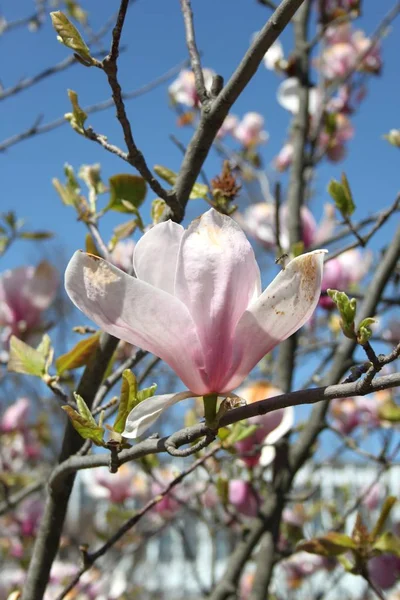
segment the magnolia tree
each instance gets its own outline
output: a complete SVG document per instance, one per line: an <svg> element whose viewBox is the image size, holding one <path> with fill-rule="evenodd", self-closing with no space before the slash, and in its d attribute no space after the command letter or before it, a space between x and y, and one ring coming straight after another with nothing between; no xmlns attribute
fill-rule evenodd
<svg viewBox="0 0 400 600"><path fill-rule="evenodd" d="M100 69L113 99L82 109L77 92L68 89L71 111L63 118L18 132L0 144L2 150L67 123L76 132L75 145L86 137L120 159L122 171L103 183L99 164L90 164L92 146L86 143L87 162L78 169L65 165L65 180L52 179L67 219L79 218L82 235L65 269L50 258L2 271L0 275L1 375L1 598L11 600L191 598L262 600L269 598L400 598L396 583L400 576L400 525L395 474L400 450L396 431L400 416L398 401L400 228L391 236L381 234L398 216L400 199L381 198L375 212L358 203L344 160L355 134L354 121L383 66L384 38L400 9L398 2L370 36L358 27L361 0L283 0L279 5L263 0L264 26L249 39L249 48L228 79L202 63L190 0L180 2L189 59L135 93L127 93L118 69L127 23L137 7L124 0L100 32L94 34L84 5L68 1L55 3L36 2L35 13L15 21L1 20L2 36L24 27L41 31L49 17L67 58L53 66L0 91L2 101L75 64L89 81ZM191 134L187 146L171 135L184 158L177 173L168 166L150 166L138 145L127 111L127 100L169 81L165 99L176 114L177 126ZM290 124L272 166L265 170L262 149L269 139L261 113L235 114L235 103L258 71L275 71L278 103L287 110ZM52 233L28 230L12 211L2 214L0 249L6 260L24 238L38 242ZM89 114L113 106L125 145L121 148L88 124ZM319 221L313 213L316 177L328 202ZM202 169L210 150L219 156L220 173ZM343 162L341 179L325 178L328 165ZM197 199L197 218L191 222L185 215L190 200ZM384 133L388 143L400 147L399 129ZM111 218L118 220L111 236L101 234ZM333 480L350 464L353 470L335 484ZM291 44L284 48L279 37L285 29Z"/></svg>

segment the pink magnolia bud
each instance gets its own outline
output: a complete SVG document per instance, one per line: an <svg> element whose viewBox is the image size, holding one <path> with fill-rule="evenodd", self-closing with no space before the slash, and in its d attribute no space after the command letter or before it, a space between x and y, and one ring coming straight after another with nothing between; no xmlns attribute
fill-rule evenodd
<svg viewBox="0 0 400 600"><path fill-rule="evenodd" d="M22 430L26 428L27 424L27 419L30 412L30 403L28 398L21 397L5 410L0 420L0 431L4 432L11 431Z"/></svg>
<svg viewBox="0 0 400 600"><path fill-rule="evenodd" d="M259 498L252 486L249 482L237 479L229 480L228 498L231 505L232 504L238 512L246 516L251 517L255 516L257 514L259 503Z"/></svg>

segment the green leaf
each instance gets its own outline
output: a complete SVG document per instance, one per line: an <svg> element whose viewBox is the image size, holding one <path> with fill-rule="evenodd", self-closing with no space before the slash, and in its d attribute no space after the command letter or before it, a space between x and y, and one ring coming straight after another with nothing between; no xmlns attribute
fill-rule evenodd
<svg viewBox="0 0 400 600"><path fill-rule="evenodd" d="M103 446L103 442L104 428L97 425L92 416L93 421L90 421L84 417L67 404L61 407L67 414L70 419L71 423L75 429L81 436L84 439L89 439L93 441L96 445Z"/></svg>
<svg viewBox="0 0 400 600"><path fill-rule="evenodd" d="M366 318L359 324L357 332L357 340L360 345L363 345L367 343L371 337L373 333L370 326L375 323L377 323L377 320L373 318Z"/></svg>
<svg viewBox="0 0 400 600"><path fill-rule="evenodd" d="M82 9L82 8L76 1L72 0L65 0L65 2L69 15L77 21L82 25L87 25L88 17L88 12Z"/></svg>
<svg viewBox="0 0 400 600"><path fill-rule="evenodd" d="M45 240L50 239L54 237L54 233L48 231L44 231L28 232L24 231L26 232L21 232L17 235L20 239L35 240Z"/></svg>
<svg viewBox="0 0 400 600"><path fill-rule="evenodd" d="M245 439L254 433L258 429L258 425L249 425L244 422L238 422L233 425L229 430L229 435L226 440L225 440L227 444L233 445Z"/></svg>
<svg viewBox="0 0 400 600"><path fill-rule="evenodd" d="M328 289L327 293L336 305L340 313L341 318L340 325L345 336L351 339L357 339L357 334L356 336L354 321L356 313L357 302L355 298L349 299L346 293L336 290Z"/></svg>
<svg viewBox="0 0 400 600"><path fill-rule="evenodd" d="M392 509L394 505L397 501L396 497L392 496L388 496L385 500L379 517L376 524L371 532L371 539L375 541L381 533L389 516Z"/></svg>
<svg viewBox="0 0 400 600"><path fill-rule="evenodd" d="M89 423L92 425L97 427L97 424L89 408L83 399L78 393L74 392L74 396L78 407L79 415Z"/></svg>
<svg viewBox="0 0 400 600"><path fill-rule="evenodd" d="M157 175L166 181L172 186L175 185L177 178L178 174L166 167L159 165L155 165L154 170ZM208 192L208 186L200 183L195 183L189 196L189 199L195 199L200 198L204 199L207 198Z"/></svg>
<svg viewBox="0 0 400 600"><path fill-rule="evenodd" d="M92 57L88 48L76 27L72 24L64 13L60 11L50 12L52 24L58 35L57 37L58 41L74 51L82 60L86 66L93 66L96 62Z"/></svg>
<svg viewBox="0 0 400 600"><path fill-rule="evenodd" d="M343 217L348 218L353 214L355 210L355 206L349 184L346 176L343 172L340 182L336 180L332 179L328 185L328 192L333 199L337 208L343 216Z"/></svg>
<svg viewBox="0 0 400 600"><path fill-rule="evenodd" d="M164 200L158 198L154 200L153 201L151 207L151 217L153 224L157 224L161 222L162 217L167 206Z"/></svg>
<svg viewBox="0 0 400 600"><path fill-rule="evenodd" d="M137 226L136 220L132 219L128 221L119 225L114 228L115 243L120 240L130 237L135 230Z"/></svg>
<svg viewBox="0 0 400 600"><path fill-rule="evenodd" d="M120 212L137 214L137 209L141 206L145 199L147 190L147 186L145 180L139 176L128 174L117 174L109 178L110 194L110 200L107 209L108 209Z"/></svg>
<svg viewBox="0 0 400 600"><path fill-rule="evenodd" d="M130 412L138 402L137 396L138 396L136 376L128 369L123 372L121 390L120 401L117 416L113 428L118 433L124 432L126 419Z"/></svg>
<svg viewBox="0 0 400 600"><path fill-rule="evenodd" d="M47 374L49 360L52 354L52 351L49 340L49 336L45 336L36 350L15 336L13 334L10 339L10 345L8 367L9 371L40 377Z"/></svg>
<svg viewBox="0 0 400 600"><path fill-rule="evenodd" d="M400 537L396 536L391 532L386 532L379 537L373 546L373 549L381 552L382 553L387 553L397 555L395 556L400 557Z"/></svg>
<svg viewBox="0 0 400 600"><path fill-rule="evenodd" d="M81 199L80 196L80 187L75 177L74 171L72 166L66 163L64 167L64 171L67 179L65 186L56 178L52 180L53 184L63 203L63 204L77 207L80 203Z"/></svg>
<svg viewBox="0 0 400 600"><path fill-rule="evenodd" d="M400 407L392 400L388 400L381 405L378 410L378 415L379 419L385 420L394 423L400 422Z"/></svg>
<svg viewBox="0 0 400 600"><path fill-rule="evenodd" d="M76 369L81 367L87 365L90 359L98 347L99 343L100 334L96 333L88 338L81 340L68 352L59 356L56 360L56 368L59 375L65 372L63 371Z"/></svg>
<svg viewBox="0 0 400 600"><path fill-rule="evenodd" d="M64 115L65 119L69 121L72 128L80 134L85 135L84 125L87 118L87 114L85 112L79 105L78 96L76 92L72 90L68 90L68 96L72 105L73 113L67 113Z"/></svg>
<svg viewBox="0 0 400 600"><path fill-rule="evenodd" d="M138 391L137 396L137 404L150 397L154 396L157 389L157 384L153 384L149 387Z"/></svg>
<svg viewBox="0 0 400 600"><path fill-rule="evenodd" d="M310 553L328 557L333 557L347 552L350 550L357 550L357 544L352 539L352 538L344 534L334 532L330 532L324 536L301 542L296 546L297 550L303 550Z"/></svg>

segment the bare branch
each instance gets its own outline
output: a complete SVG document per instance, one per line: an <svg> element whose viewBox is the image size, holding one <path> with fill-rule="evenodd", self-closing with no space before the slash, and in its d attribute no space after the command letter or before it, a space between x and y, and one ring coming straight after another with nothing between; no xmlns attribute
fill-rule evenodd
<svg viewBox="0 0 400 600"><path fill-rule="evenodd" d="M0 152L4 151L9 148L25 140L37 135L43 134L65 125L69 122L63 117L59 118L40 126L41 117L36 119L32 126L26 130L7 139L0 143ZM180 70L188 65L188 61L185 60L170 69L152 81L133 91L122 94L123 100L125 101L137 98L151 91L164 83L176 75ZM82 108L86 114L94 114L115 106L113 98L108 99Z"/></svg>
<svg viewBox="0 0 400 600"><path fill-rule="evenodd" d="M196 92L202 105L208 99L208 96L205 84L203 72L201 64L200 55L196 43L193 19L193 14L190 0L180 0L181 8L183 16L186 36L186 41L189 53L191 66L195 79Z"/></svg>

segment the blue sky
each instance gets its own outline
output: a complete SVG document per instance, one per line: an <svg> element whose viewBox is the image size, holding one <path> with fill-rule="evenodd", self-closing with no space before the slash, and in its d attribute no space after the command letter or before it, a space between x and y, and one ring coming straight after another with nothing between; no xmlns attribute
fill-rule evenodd
<svg viewBox="0 0 400 600"><path fill-rule="evenodd" d="M76 221L73 211L62 205L51 183L53 177L63 178L63 163L68 162L74 166L101 162L104 178L119 172L129 172L128 165L78 135L67 125L50 133L21 143L0 156L2 189L1 210L15 210L31 229L46 228L57 232L55 241L48 244L50 249L60 251L67 257L83 243L84 227ZM352 185L358 208L355 219L392 202L398 189L398 151L381 139L382 134L398 125L400 19L383 42L384 67L382 76L371 79L367 98L353 121L356 131L346 161L337 165L326 163L319 170L315 186L314 208L317 216L327 198L326 186L330 177L338 177L344 168ZM133 90L150 81L187 57L179 1L137 0L130 9L122 41L127 47L120 60L120 80L125 91ZM253 0L229 1L193 0L198 42L203 54L203 64L228 78L248 46L251 34L262 27L270 11ZM44 123L69 111L67 87L77 91L82 106L108 98L110 94L105 76L101 71L77 65L1 103L0 141L27 128L42 114ZM191 132L177 128L175 113L168 107L167 84L127 105L135 138L149 165L162 164L177 170L181 160L181 153L168 138L172 132L185 143ZM2 59L1 82L6 88L48 66L52 65L68 56L69 50L59 44L47 18L44 28L37 33L17 30L0 37ZM271 140L262 149L265 166L269 165L283 143L289 123L289 115L276 103L275 92L280 79L262 66L232 111L239 115L254 109L264 115ZM111 143L123 145L120 129L112 109L89 117L88 122L99 132L107 135ZM364 0L364 15L357 23L368 33L372 32L393 2ZM40 253L30 242L16 244L3 260L4 267L23 263ZM118 3L86 1L94 29L100 27ZM27 0L9 3L2 1L0 9L8 20L28 14L34 4ZM220 159L212 152L206 164L208 176L213 176L220 170ZM290 26L281 37L287 54L292 49L292 31ZM122 218L117 216L108 219L101 228L105 236ZM195 200L188 209L189 217L204 210L205 206ZM143 219L148 220L148 210L145 206ZM391 227L381 235L390 235ZM148 201L154 197L150 191Z"/></svg>

